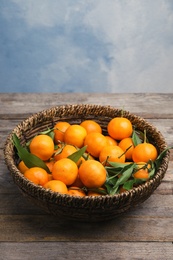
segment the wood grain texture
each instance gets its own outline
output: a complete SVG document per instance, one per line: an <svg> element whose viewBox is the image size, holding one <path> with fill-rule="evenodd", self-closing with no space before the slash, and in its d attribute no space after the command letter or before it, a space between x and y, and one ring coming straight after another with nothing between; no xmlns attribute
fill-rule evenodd
<svg viewBox="0 0 173 260"><path fill-rule="evenodd" d="M52 94L48 93L32 93L28 94L12 93L5 94L1 93L0 98L0 114L2 118L6 119L12 116L17 118L24 117L42 110L59 105L72 104L91 104L108 105L122 109L127 110L138 115L141 115L145 118L173 118L173 115L170 109L171 105L172 107L173 94L157 94L147 93L135 94L131 93L123 94L111 93L107 94L97 93L56 93Z"/></svg>
<svg viewBox="0 0 173 260"><path fill-rule="evenodd" d="M16 260L28 260L32 259L43 260L56 260L54 259L63 260L67 260L71 259L80 260L125 260L123 259L130 260L135 259L133 260L149 259L156 260L161 259L168 260L172 259L170 257L173 253L173 244L169 242L157 243L159 242L144 242L140 243L126 242L123 243L119 242L116 243L112 242L107 243L103 242L44 242L10 243L5 243L0 244L1 255L3 255L5 260L7 259Z"/></svg>
<svg viewBox="0 0 173 260"><path fill-rule="evenodd" d="M127 213L111 221L98 223L84 223L62 220L57 217L49 215L44 212L28 201L14 184L11 176L4 162L3 153L3 149L7 136L15 126L28 116L39 111L58 105L82 103L108 105L124 109L143 117L157 128L164 136L168 146L173 146L173 94L117 94L79 93L31 94L12 93L10 94L0 94L0 253L0 259L6 260L35 259L77 259L113 259L172 259L173 247L173 150L171 153L169 167L161 184L154 192L149 199L137 207L128 211Z"/></svg>
<svg viewBox="0 0 173 260"><path fill-rule="evenodd" d="M100 223L82 223L78 222L61 220L54 216L38 215L1 215L0 220L4 225L0 227L0 241L16 242L43 241L83 241L83 242L87 241L108 242L112 241L117 242L122 242L126 241L133 242L150 242L154 241L161 242L173 242L173 220L172 216L167 216L166 211L164 216L160 215L155 212L154 216L145 215L139 216L132 214L131 216L125 215L117 218L111 221Z"/></svg>

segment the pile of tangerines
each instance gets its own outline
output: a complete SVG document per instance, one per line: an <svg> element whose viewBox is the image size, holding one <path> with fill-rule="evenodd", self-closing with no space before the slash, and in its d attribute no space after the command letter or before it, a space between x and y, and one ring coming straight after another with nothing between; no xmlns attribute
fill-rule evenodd
<svg viewBox="0 0 173 260"><path fill-rule="evenodd" d="M148 180L155 174L155 162L158 157L158 152L155 146L147 141L146 134L138 133L134 128L130 120L122 116L123 117L116 117L110 120L107 125L107 135L103 133L101 125L94 120L85 120L78 124L71 124L65 121L61 121L57 122L53 129L50 129L35 136L27 143L25 148L21 148L19 144L16 145L20 159L18 169L23 173L26 178L34 183L42 186L46 189L50 189L56 192L78 196L84 196L111 195L129 190L143 182ZM19 149L25 149L26 155L22 156L24 150Z"/></svg>

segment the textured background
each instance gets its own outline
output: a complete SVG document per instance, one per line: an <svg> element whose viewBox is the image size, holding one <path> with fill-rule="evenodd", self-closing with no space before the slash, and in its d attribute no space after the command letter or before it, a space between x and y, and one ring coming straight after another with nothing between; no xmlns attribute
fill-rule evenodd
<svg viewBox="0 0 173 260"><path fill-rule="evenodd" d="M89 0L0 0L0 92L122 92L173 92L173 78L172 74L173 66L173 0L167 0Z"/></svg>

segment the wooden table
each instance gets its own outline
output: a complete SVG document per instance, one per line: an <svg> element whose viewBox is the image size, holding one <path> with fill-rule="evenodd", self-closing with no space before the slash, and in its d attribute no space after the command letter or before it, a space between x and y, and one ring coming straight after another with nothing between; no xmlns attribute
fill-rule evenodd
<svg viewBox="0 0 173 260"><path fill-rule="evenodd" d="M29 203L14 184L5 164L3 154L3 147L8 133L21 121L33 113L61 104L67 104L83 103L109 105L127 110L146 119L158 128L164 136L169 146L173 144L173 94L116 94L70 93L64 94L60 93L52 94L14 94L0 94L0 259L4 260L35 259L49 260L58 259L82 260L111 259L173 259L173 152L171 151L169 167L162 183L148 200L138 207L119 217L111 221L102 223L83 223L59 220L58 217L48 215Z"/></svg>

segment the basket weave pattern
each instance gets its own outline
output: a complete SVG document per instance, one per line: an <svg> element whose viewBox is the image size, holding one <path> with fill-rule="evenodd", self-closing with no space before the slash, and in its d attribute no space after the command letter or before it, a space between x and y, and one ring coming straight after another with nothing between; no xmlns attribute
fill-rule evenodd
<svg viewBox="0 0 173 260"><path fill-rule="evenodd" d="M60 217L82 221L100 221L114 218L146 200L160 184L164 176L168 166L169 158L169 150L166 154L158 171L155 175L154 178L143 184L129 191L118 194L112 196L108 195L93 197L77 197L66 195L56 193L45 189L40 186L34 184L26 179L19 171L16 166L19 159L14 148L12 141L12 136L15 132L20 139L22 144L24 144L39 132L53 127L57 121L67 121L72 124L79 124L86 119L93 119L101 125L104 134L106 133L107 125L111 118L121 116L121 110L108 106L91 105L65 105L51 108L33 115L17 126L15 128L8 137L4 149L5 161L14 181L24 195L32 202L50 214L57 215ZM144 119L129 113L128 111L124 111L123 116L128 118L136 128L142 132L146 128L148 140L155 145L159 153L163 151L167 146L162 134L153 126L144 120Z"/></svg>

